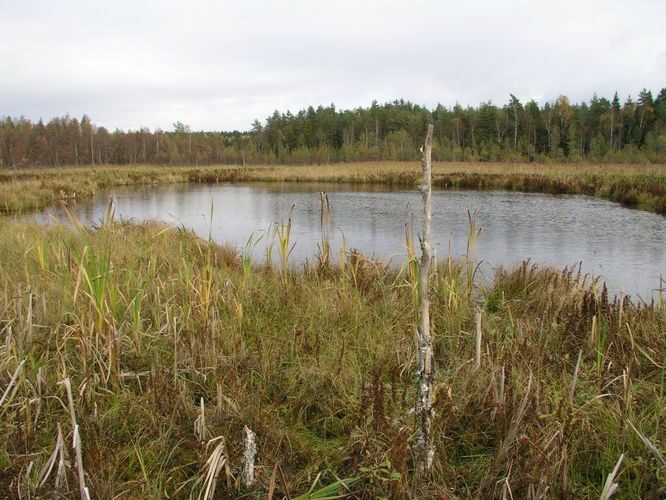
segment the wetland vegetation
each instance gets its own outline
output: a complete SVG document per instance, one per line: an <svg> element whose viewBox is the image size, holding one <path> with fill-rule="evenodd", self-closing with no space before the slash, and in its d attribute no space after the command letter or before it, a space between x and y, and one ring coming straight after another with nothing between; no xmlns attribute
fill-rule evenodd
<svg viewBox="0 0 666 500"><path fill-rule="evenodd" d="M0 227L0 376L2 381L0 481L7 495L74 495L84 485L97 499L120 495L136 498L197 496L213 489L221 496L322 498L337 494L360 498L503 497L600 497L617 482L619 497L663 498L666 473L664 419L666 415L666 309L661 300L647 304L609 295L601 284L576 269L554 270L530 264L498 269L493 279L482 284L476 280L473 238L467 258L439 262L430 282L437 368L434 392L436 454L431 478L414 474L416 328L418 264L415 250L402 269L389 268L349 248L333 256L323 240L312 264L296 267L290 260L290 224L287 220L272 236L279 263L252 264L244 253L158 223L133 224L114 221L112 206L96 228L36 225L4 217ZM376 164L321 168L106 168L3 172L4 193L45 193L36 205L89 194L112 185L137 183L206 182L238 179L354 181L415 184L419 175L416 165ZM542 173L523 165L474 166L442 165L435 168L435 181L455 184L456 177L491 187L497 182L538 180L537 186L587 186L582 178L639 187L663 184L663 175L643 167L598 171L598 167L552 166ZM250 489L240 485L245 425L257 435L256 483Z"/></svg>
<svg viewBox="0 0 666 500"><path fill-rule="evenodd" d="M25 212L50 205L57 201L86 198L114 186L167 184L174 183L212 183L242 181L363 183L381 183L396 186L415 187L420 181L420 168L417 162L368 162L325 166L221 166L187 167L137 166L133 167L109 166L4 170L0 171L0 211L7 213ZM666 167L659 165L574 165L562 164L546 165L499 163L435 163L433 170L433 186L455 189L498 189L556 194L581 194L599 197L625 205L666 214Z"/></svg>
<svg viewBox="0 0 666 500"><path fill-rule="evenodd" d="M231 466L228 478L222 470L217 487L227 495L240 494L236 480L242 452L242 428L248 425L258 436L257 486L246 495L301 493L325 486L347 479L350 494L363 497L500 496L509 489L517 496L597 497L619 458L625 456L616 480L624 497L663 497L665 466L663 456L666 371L664 366L666 313L663 304L641 305L609 296L574 269L558 271L526 265L498 271L493 283L481 290L474 286L473 266L451 261L440 264L431 283L438 372L435 394L435 474L429 482L414 479L412 458L416 305L414 265L395 272L352 251L344 256L328 256L303 269L272 267L245 265L235 250L214 245L183 231L152 224L106 223L94 230L18 224L6 219L0 230L0 254L2 302L0 363L3 376L1 476L8 494L77 491L70 414L76 415L86 484L97 498L121 494L141 498L201 491L213 448L224 439L223 453ZM481 310L481 366L475 366L476 311ZM70 379L74 396L70 406L61 380Z"/></svg>
<svg viewBox="0 0 666 500"><path fill-rule="evenodd" d="M593 499L666 499L666 74L665 1L546 4L535 2L401 3L398 9L383 2L131 2L46 2L0 1L0 28L3 32L0 125L0 499L264 499L268 500Z"/></svg>
<svg viewBox="0 0 666 500"><path fill-rule="evenodd" d="M617 484L619 497L661 498L666 492L665 432L666 402L666 310L661 298L650 303L609 295L604 286L578 269L554 270L529 264L497 269L492 280L477 280L472 230L467 257L445 259L435 267L430 283L437 372L434 387L433 434L436 448L432 476L415 474L416 345L418 260L409 236L407 263L394 269L351 248L334 255L325 237L309 264L297 266L290 260L290 221L283 221L267 238L278 259L253 264L246 251L219 245L189 232L156 223L115 222L111 204L105 220L91 229L81 224L42 226L12 217L57 203L71 204L117 186L244 181L366 183L416 187L422 177L417 162L372 162L309 166L256 166L242 153L244 165L192 166L135 165L16 168L0 170L0 398L0 484L5 496L53 496L130 497L243 496L247 498L330 498L337 495L359 498L508 497L606 498ZM435 164L432 185L452 189L490 189L594 196L662 214L666 212L666 171L659 165L556 163L556 147L546 164L464 162ZM244 428L253 429L257 451L255 485L243 485ZM623 135L627 147L612 146L605 158L660 147L646 128L639 136ZM74 159L84 162L84 146Z"/></svg>

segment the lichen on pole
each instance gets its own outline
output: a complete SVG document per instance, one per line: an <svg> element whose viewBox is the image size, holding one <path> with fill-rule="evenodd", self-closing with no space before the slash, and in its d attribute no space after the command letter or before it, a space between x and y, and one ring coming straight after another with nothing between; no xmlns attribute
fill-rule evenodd
<svg viewBox="0 0 666 500"><path fill-rule="evenodd" d="M432 147L433 125L429 123L427 131L425 143L421 150L422 155L423 183L421 190L424 208L423 225L423 233L420 238L421 257L419 279L419 325L417 329L418 337L418 364L417 371L419 387L419 395L416 407L417 428L416 435L417 469L423 473L429 473L432 468L435 450L432 433L432 422L434 415L432 404L432 391L434 376L434 347L430 324L429 276L432 261L431 248L431 210Z"/></svg>

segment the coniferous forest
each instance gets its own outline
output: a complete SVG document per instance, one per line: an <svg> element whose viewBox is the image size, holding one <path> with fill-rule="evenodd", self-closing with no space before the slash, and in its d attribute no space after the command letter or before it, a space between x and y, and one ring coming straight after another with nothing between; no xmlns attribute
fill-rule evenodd
<svg viewBox="0 0 666 500"><path fill-rule="evenodd" d="M339 110L333 105L307 108L296 113L276 111L262 123L256 119L248 131L194 131L185 123L175 122L171 131L141 129L111 131L102 126L96 126L86 114L80 120L69 115L35 123L25 118L4 117L0 123L0 165L7 167L54 166L88 164L121 164L199 165L216 164L316 164L338 162L417 159L428 121L434 124L433 157L435 161L497 161L556 162L661 163L666 162L666 88L662 88L655 98L650 90L643 89L634 100L630 95L622 102L616 92L612 99L593 95L589 102L573 103L563 94L553 101L541 104L534 101L522 102L511 93L507 103L499 105L487 100L476 107L463 107L458 104L450 108L440 105L433 109L402 100L348 110Z"/></svg>

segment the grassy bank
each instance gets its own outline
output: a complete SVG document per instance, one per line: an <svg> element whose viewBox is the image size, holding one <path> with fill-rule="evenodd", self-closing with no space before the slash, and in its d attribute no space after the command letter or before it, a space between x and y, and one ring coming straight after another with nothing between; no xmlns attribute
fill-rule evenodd
<svg viewBox="0 0 666 500"><path fill-rule="evenodd" d="M209 244L187 233L156 225L105 224L95 231L21 224L5 219L0 227L0 389L0 484L6 495L76 495L82 479L94 498L196 497L206 486L207 472L219 470L218 497L283 498L326 487L360 498L504 497L599 498L610 471L623 456L614 479L623 498L661 498L665 495L666 312L661 305L647 306L609 298L594 283L572 271L557 271L525 265L513 270L501 270L485 290L472 285L465 262L441 262L432 283L432 319L436 334L435 434L437 447L433 478L419 479L413 473L416 314L413 276L387 269L354 253L303 269L247 266L234 250ZM257 433L257 484L245 491L238 484L245 425ZM476 308L481 308L480 368L476 368ZM77 428L81 467L71 441Z"/></svg>
<svg viewBox="0 0 666 500"><path fill-rule="evenodd" d="M86 167L74 168L0 171L0 212L12 212L32 210L52 204L60 199L85 198L113 186L199 182L209 183L239 181L384 183L403 186L415 186L420 180L420 166L416 163L383 162L378 163L338 164L328 166L220 167ZM434 166L433 181L435 186L458 189L499 189L557 194L584 194L659 213L666 213L666 166L616 165L554 165L467 163L441 163Z"/></svg>

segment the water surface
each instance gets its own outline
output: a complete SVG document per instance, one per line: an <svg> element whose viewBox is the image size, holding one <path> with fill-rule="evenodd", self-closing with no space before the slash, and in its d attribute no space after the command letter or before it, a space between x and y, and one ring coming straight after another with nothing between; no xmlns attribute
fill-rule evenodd
<svg viewBox="0 0 666 500"><path fill-rule="evenodd" d="M376 185L360 185L251 183L214 185L181 185L162 187L140 187L116 189L75 206L74 211L83 222L97 223L104 217L109 197L114 199L117 217L142 221L153 219L192 229L204 239L210 234L216 242L233 244L242 250L251 236L262 238L253 251L256 260L263 260L268 242L275 240L267 236L279 223L292 219L291 241L296 243L291 257L293 262L314 261L324 230L321 224L321 191L327 191L331 209L329 235L335 256L344 236L347 250L353 248L398 265L406 260L405 227L411 224L416 235L421 227L421 196L416 190L398 190ZM582 271L601 276L613 293L628 293L648 301L655 297L661 275L666 275L666 218L660 215L624 208L614 203L590 197L571 195L553 195L495 191L461 191L437 190L433 193L433 215L432 234L437 256L441 259L451 253L456 258L466 253L468 213L478 210L477 224L482 230L476 245L477 258L484 261L483 274L491 276L493 266L516 264L525 259L559 268L582 263ZM53 207L33 216L42 222L67 219L61 209Z"/></svg>

